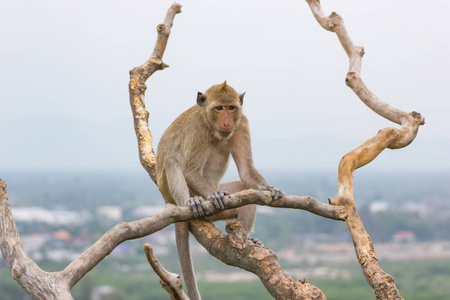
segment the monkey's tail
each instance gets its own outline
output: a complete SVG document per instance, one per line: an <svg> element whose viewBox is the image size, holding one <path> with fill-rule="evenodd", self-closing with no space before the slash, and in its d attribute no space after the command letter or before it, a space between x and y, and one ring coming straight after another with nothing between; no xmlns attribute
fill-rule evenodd
<svg viewBox="0 0 450 300"><path fill-rule="evenodd" d="M190 252L189 241L189 223L182 222L184 223L175 223L175 230L176 240L178 251L178 255L187 291L188 291L188 295L191 300L201 300L201 297L198 288L191 256Z"/></svg>

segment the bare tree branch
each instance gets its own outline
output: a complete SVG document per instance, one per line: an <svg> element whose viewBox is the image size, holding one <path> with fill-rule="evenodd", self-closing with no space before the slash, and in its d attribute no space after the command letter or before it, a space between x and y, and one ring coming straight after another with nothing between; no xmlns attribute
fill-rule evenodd
<svg viewBox="0 0 450 300"><path fill-rule="evenodd" d="M196 220L190 223L191 231L199 243L206 248L209 253L228 265L239 267L253 273L258 276L270 294L276 299L327 299L320 289L312 285L305 279L294 280L287 274L283 270L279 264L275 252L268 248L258 244L248 239L244 230L238 221L228 221L226 228L228 235L224 234L211 223L200 220Z"/></svg>
<svg viewBox="0 0 450 300"><path fill-rule="evenodd" d="M141 164L148 173L153 181L156 182L155 169L156 159L152 144L153 138L148 126L148 118L149 114L145 107L145 92L147 88L145 84L146 80L155 72L169 66L162 62L163 55L168 41L174 18L176 14L181 13L181 5L174 2L168 11L164 23L157 26L158 36L154 50L150 59L140 66L135 68L130 71L130 80L129 85L130 103L134 119L134 124L136 136L138 141L139 155Z"/></svg>
<svg viewBox="0 0 450 300"><path fill-rule="evenodd" d="M354 46L345 28L342 18L334 12L327 18L323 12L319 0L306 0L319 24L325 29L336 33L341 44L349 57L349 71L346 78L346 83L364 103L376 113L389 120L401 125L401 129L389 128L380 130L375 137L368 140L353 151L345 155L339 164L338 177L338 194L336 198L329 200L331 204L345 206L348 214L346 222L353 238L356 254L365 276L367 280L374 290L377 299L403 299L396 287L393 278L382 270L374 250L372 241L365 229L356 209L353 194L353 174L356 169L369 163L374 159L386 148L395 149L405 147L413 141L417 134L419 126L424 124L424 118L417 112L406 113L387 104L373 94L365 85L360 77L361 67L361 60L364 53L363 47Z"/></svg>
<svg viewBox="0 0 450 300"><path fill-rule="evenodd" d="M364 53L364 48L355 46L349 36L345 28L342 18L334 12L328 17L323 13L319 0L305 0L309 5L314 16L320 25L327 30L336 33L339 40L349 58L349 71L346 79L346 83L358 96L365 104L375 112L385 118L395 123L400 124L407 122L403 119L411 118L409 114L391 106L377 97L365 86L360 77L361 69L361 60ZM418 118L415 123L420 123L417 125L422 125L424 120L421 117L414 114L414 119Z"/></svg>
<svg viewBox="0 0 450 300"><path fill-rule="evenodd" d="M172 300L189 300L188 296L184 292L182 285L182 280L180 275L173 273L169 272L159 263L158 259L154 256L153 251L150 244L145 244L144 249L148 260L150 264L155 272L160 278L160 283L163 288L168 292Z"/></svg>
<svg viewBox="0 0 450 300"><path fill-rule="evenodd" d="M11 212L7 196L6 183L0 179L0 238L1 236L0 248L5 262L13 277L25 291L35 299L42 300L69 300L73 299L70 292L67 277L58 272L52 273L46 272L39 268L36 263L25 254L17 228Z"/></svg>
<svg viewBox="0 0 450 300"><path fill-rule="evenodd" d="M162 62L162 58L166 45L172 23L171 21L163 25L158 25L158 40L154 51L148 62L130 71L130 82L129 86L130 96L130 102L135 122L135 129L138 142L140 159L142 165L156 184L156 171L155 156L152 144L152 137L148 127L148 112L145 107L145 95L146 87L145 82L155 71L164 69L167 65ZM344 220L347 214L340 209L332 211L331 207L310 197L287 196L283 197L281 201L274 201L269 193L265 193L260 191L246 191L244 196L240 199L241 204L251 204L255 201L262 205L266 205L282 207L291 206L294 208L304 209L322 216L338 220ZM177 13L181 11L180 8L169 8L169 12ZM227 209L234 208L233 204L228 203ZM205 237L199 241L205 242L209 239ZM212 244L215 240L209 240ZM172 20L174 17L165 19Z"/></svg>
<svg viewBox="0 0 450 300"><path fill-rule="evenodd" d="M182 207L168 204L163 211L150 217L127 223L123 222L116 225L107 232L93 245L72 262L62 271L49 273L42 270L25 254L10 210L5 183L0 178L0 233L1 239L0 248L6 263L15 280L35 299L73 299L69 291L76 283L119 245L127 240L135 239L147 236L160 230L175 222L181 222L194 220L194 215L188 207ZM325 204L311 197L286 196L286 202L272 199L270 191L256 191L248 190L227 196L227 205L230 209L249 204L256 204L277 207L304 209L324 217L342 221L346 216L341 207ZM219 212L212 203L206 202L206 213L210 215Z"/></svg>
<svg viewBox="0 0 450 300"><path fill-rule="evenodd" d="M25 254L9 205L5 182L0 179L0 248L7 266L13 277L34 299L59 300L73 300L70 290L81 278L124 241L147 236L175 222L191 221L191 229L195 237L210 253L226 263L252 272L259 277L271 295L278 299L325 299L323 293L304 279L295 281L282 270L273 251L247 239L239 223L231 222L227 224L228 236L216 229L212 223L201 220L194 220L193 214L188 207L167 205L162 212L147 218L127 223L119 223L102 236L98 241L60 272L44 272ZM346 82L364 103L381 116L401 125L401 129L387 128L379 131L377 135L344 156L340 163L338 176L339 188L337 197L329 200L332 205L325 204L311 197L302 196L286 196L279 200L274 200L269 192L248 190L227 197L227 208L231 209L250 204L307 210L322 217L345 221L352 235L358 260L369 283L373 288L377 299L403 299L397 289L392 277L380 268L370 237L365 230L357 212L353 195L353 171L376 158L385 148L396 149L404 147L411 143L417 135L418 127L424 124L424 118L417 112L407 113L392 107L378 98L369 91L360 78L361 66L361 59L364 53L363 48L354 46L346 31L341 18L335 13L325 18L318 0L306 0L317 20L325 29L336 33L351 62ZM174 3L168 10L164 23L157 26L158 36L153 53L148 61L130 71L129 93L141 164L155 182L155 156L152 144L152 136L148 126L148 112L144 104L146 86L145 81L156 71L169 67L162 60L175 15L181 12L181 5ZM153 255L150 246L146 244L145 249L150 263L164 282L163 286L169 293L173 299L187 299L182 290L178 275L167 272ZM206 202L206 213L210 216L219 212L210 202Z"/></svg>

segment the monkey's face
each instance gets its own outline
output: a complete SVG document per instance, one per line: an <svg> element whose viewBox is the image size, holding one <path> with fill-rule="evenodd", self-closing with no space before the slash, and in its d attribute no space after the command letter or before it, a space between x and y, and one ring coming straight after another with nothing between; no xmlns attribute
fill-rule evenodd
<svg viewBox="0 0 450 300"><path fill-rule="evenodd" d="M212 107L209 112L212 118L216 128L216 134L215 132L216 137L221 138L219 139L231 137L234 131L235 126L240 114L240 108L239 104L228 104L218 103Z"/></svg>
<svg viewBox="0 0 450 300"><path fill-rule="evenodd" d="M197 99L197 103L203 110L204 114L206 114L206 119L209 128L213 130L212 134L218 139L222 139L231 137L235 128L238 124L241 117L241 107L243 103L243 98L245 93L240 95L231 87L227 85L226 80L223 84L215 85L208 89L205 94L198 92Z"/></svg>

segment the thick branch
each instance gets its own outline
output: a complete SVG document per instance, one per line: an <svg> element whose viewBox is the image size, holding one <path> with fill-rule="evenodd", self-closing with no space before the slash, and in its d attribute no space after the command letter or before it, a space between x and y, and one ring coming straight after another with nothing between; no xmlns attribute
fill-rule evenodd
<svg viewBox="0 0 450 300"><path fill-rule="evenodd" d="M312 285L305 279L294 280L287 274L283 270L279 264L275 252L248 239L243 229L238 221L228 221L226 228L228 235L221 233L212 223L199 220L190 223L192 233L199 242L206 248L209 253L228 265L239 267L253 273L258 276L270 294L277 299L327 299L320 289Z"/></svg>
<svg viewBox="0 0 450 300"><path fill-rule="evenodd" d="M88 272L93 268L115 248L124 241L144 237L160 230L175 222L189 221L194 219L192 211L187 207L181 207L168 204L163 211L150 217L127 223L119 223L102 236L97 242L66 267L63 271L51 273L44 272L30 259L25 255L10 209L6 191L6 185L0 178L0 232L1 240L0 247L5 261L13 276L26 291L36 299L72 299L70 289ZM227 196L227 208L232 209L248 204L256 204L277 207L304 209L325 217L340 220L345 218L343 208L322 203L312 197L286 196L286 201L273 200L269 192L247 190ZM206 204L206 213L210 215L219 212L208 200Z"/></svg>
<svg viewBox="0 0 450 300"><path fill-rule="evenodd" d="M68 285L67 279L62 276L58 273L48 273L39 268L36 263L25 254L16 225L11 212L7 196L6 183L0 179L0 239L1 237L0 247L4 260L13 277L25 291L35 299L44 300L68 300L73 299L70 292Z"/></svg>
<svg viewBox="0 0 450 300"><path fill-rule="evenodd" d="M72 286L105 257L116 247L123 242L127 240L140 238L149 235L162 229L173 223L193 220L194 216L191 210L187 207L182 207L168 204L163 211L150 217L143 219L127 223L121 223L112 228L78 258L71 263L64 271L65 274L71 274L71 279L70 286ZM227 196L227 209L236 208L248 204L257 204L277 207L305 209L322 216L338 220L342 220L346 217L341 207L334 206L325 204L311 197L288 196L289 200L284 203L277 200L273 200L269 192L265 192L249 190ZM219 211L208 200L206 203L206 212L209 216Z"/></svg>

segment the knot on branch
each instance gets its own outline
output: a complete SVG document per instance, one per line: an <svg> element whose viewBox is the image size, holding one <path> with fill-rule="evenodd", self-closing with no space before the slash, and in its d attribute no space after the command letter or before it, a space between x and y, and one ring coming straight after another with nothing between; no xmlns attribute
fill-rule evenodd
<svg viewBox="0 0 450 300"><path fill-rule="evenodd" d="M157 31L158 33L167 34L167 36L170 32L170 27L165 24L160 24L158 25L157 26Z"/></svg>
<svg viewBox="0 0 450 300"><path fill-rule="evenodd" d="M13 263L12 264L11 272L14 279L14 280L18 281L22 276L24 272L24 268L23 265L20 264L17 259L14 259Z"/></svg>
<svg viewBox="0 0 450 300"><path fill-rule="evenodd" d="M418 125L424 125L425 123L425 118L421 116L421 114L415 111L412 111L412 112L408 114L411 115L411 116Z"/></svg>
<svg viewBox="0 0 450 300"><path fill-rule="evenodd" d="M336 28L340 28L339 27L342 21L342 19L336 12L332 12L329 17L329 26L330 30L335 31Z"/></svg>
<svg viewBox="0 0 450 300"><path fill-rule="evenodd" d="M337 198L328 198L329 204L336 206L340 206L344 207L355 206L355 203L353 197L350 195L345 194L343 195L339 195L335 197ZM340 214L344 213L346 217L344 218L347 218L347 214L346 210L342 211L341 210Z"/></svg>
<svg viewBox="0 0 450 300"><path fill-rule="evenodd" d="M357 72L348 72L345 81L346 85L352 88L356 86L358 80L359 82L360 78L356 73Z"/></svg>
<svg viewBox="0 0 450 300"><path fill-rule="evenodd" d="M365 47L360 46L356 46L358 47L355 47L357 52L360 56L361 57L363 57L365 53L364 48Z"/></svg>
<svg viewBox="0 0 450 300"><path fill-rule="evenodd" d="M228 235L227 239L229 244L234 248L239 251L238 259L242 256L244 249L248 246L249 242L247 238L247 235L240 222L238 221L227 221L226 227L225 229L228 234Z"/></svg>
<svg viewBox="0 0 450 300"><path fill-rule="evenodd" d="M6 195L7 185L0 177L0 196L3 196L5 193Z"/></svg>

